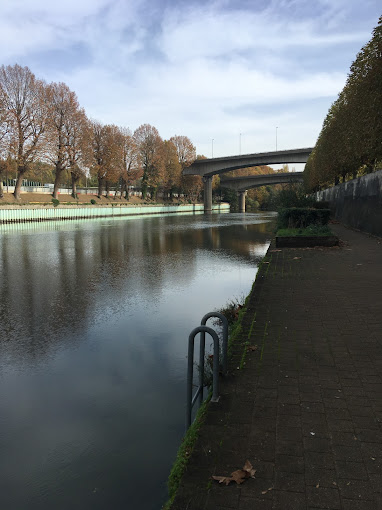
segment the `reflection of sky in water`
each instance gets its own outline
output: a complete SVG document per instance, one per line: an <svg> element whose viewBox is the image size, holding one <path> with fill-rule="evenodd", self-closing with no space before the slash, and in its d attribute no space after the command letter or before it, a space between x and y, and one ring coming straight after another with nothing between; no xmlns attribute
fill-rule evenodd
<svg viewBox="0 0 382 510"><path fill-rule="evenodd" d="M158 509L166 495L165 482L183 432L187 337L204 314L223 305L232 298L248 294L256 273L256 264L266 249L270 226L259 222L260 215L181 216L149 218L56 225L54 230L36 229L5 233L0 238L0 268L2 279L0 290L0 378L0 508L14 509L77 508L123 508Z"/></svg>

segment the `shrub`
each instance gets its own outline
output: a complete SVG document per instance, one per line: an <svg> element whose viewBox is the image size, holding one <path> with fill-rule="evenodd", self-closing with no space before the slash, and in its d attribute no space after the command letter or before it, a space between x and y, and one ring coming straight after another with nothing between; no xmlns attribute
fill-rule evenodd
<svg viewBox="0 0 382 510"><path fill-rule="evenodd" d="M52 203L54 207L57 207L59 205L60 201L58 199L54 198L52 198Z"/></svg>
<svg viewBox="0 0 382 510"><path fill-rule="evenodd" d="M90 202L92 205L96 204L96 200L95 199L91 199Z"/></svg>
<svg viewBox="0 0 382 510"><path fill-rule="evenodd" d="M310 225L327 225L330 217L331 211L327 209L299 208L288 208L279 210L277 227L278 229L285 228L305 228Z"/></svg>

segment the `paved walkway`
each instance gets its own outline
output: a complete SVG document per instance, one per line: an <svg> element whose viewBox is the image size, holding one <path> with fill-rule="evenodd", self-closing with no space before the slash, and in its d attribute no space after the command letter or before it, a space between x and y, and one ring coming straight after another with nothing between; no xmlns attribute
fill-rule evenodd
<svg viewBox="0 0 382 510"><path fill-rule="evenodd" d="M265 263L262 267L244 319L241 337L236 345L229 376L223 382L220 403L210 405L205 423L173 506L173 510L277 510L334 509L359 510L382 509L382 241L335 224L334 229L343 242L341 248L269 250ZM241 485L231 484L227 486L211 480L211 475L227 475L243 466L247 458L257 471L255 479L248 479ZM246 350L246 364L244 370L237 369ZM254 351L247 350L246 341L259 347Z"/></svg>

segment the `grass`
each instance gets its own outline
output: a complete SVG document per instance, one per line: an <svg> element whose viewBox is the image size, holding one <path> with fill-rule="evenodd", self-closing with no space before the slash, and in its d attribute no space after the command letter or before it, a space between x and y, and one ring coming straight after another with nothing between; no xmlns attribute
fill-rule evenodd
<svg viewBox="0 0 382 510"><path fill-rule="evenodd" d="M170 510L178 489L180 481L186 469L188 461L198 437L198 432L204 421L210 396L202 403L202 404L197 413L195 420L187 431L179 449L168 480L168 488L169 498L163 507L163 510Z"/></svg>
<svg viewBox="0 0 382 510"><path fill-rule="evenodd" d="M329 236L334 235L330 229L327 225L323 226L319 225L310 225L305 228L286 228L277 230L276 236L283 237L308 236Z"/></svg>

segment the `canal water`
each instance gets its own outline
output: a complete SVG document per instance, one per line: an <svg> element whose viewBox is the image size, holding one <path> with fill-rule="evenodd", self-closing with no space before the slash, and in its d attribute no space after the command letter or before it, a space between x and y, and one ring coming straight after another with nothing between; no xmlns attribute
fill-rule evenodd
<svg viewBox="0 0 382 510"><path fill-rule="evenodd" d="M205 313L220 308L233 298L241 299L249 293L258 265L268 246L273 226L274 214L173 215L127 219L0 226L0 510L59 510L159 510L166 499L166 481L184 431L184 418L187 338Z"/></svg>

